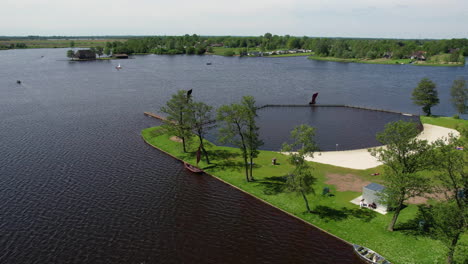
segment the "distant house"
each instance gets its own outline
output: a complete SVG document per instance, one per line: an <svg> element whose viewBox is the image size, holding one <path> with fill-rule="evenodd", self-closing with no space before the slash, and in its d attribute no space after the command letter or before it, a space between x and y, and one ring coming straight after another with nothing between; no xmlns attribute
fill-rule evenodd
<svg viewBox="0 0 468 264"><path fill-rule="evenodd" d="M209 45L212 47L223 47L224 46L223 43L214 43Z"/></svg>
<svg viewBox="0 0 468 264"><path fill-rule="evenodd" d="M392 58L393 54L392 52L385 52L383 56L383 58L389 59Z"/></svg>
<svg viewBox="0 0 468 264"><path fill-rule="evenodd" d="M460 51L460 49L458 48L454 48L456 49L451 48L450 50L449 48L449 53L452 54Z"/></svg>
<svg viewBox="0 0 468 264"><path fill-rule="evenodd" d="M81 60L95 60L96 58L96 53L90 50L79 50L75 52L74 57L75 58Z"/></svg>
<svg viewBox="0 0 468 264"><path fill-rule="evenodd" d="M425 57L426 52L424 51L417 51L413 53L410 58L413 59L420 61L425 61L426 59L426 55Z"/></svg>
<svg viewBox="0 0 468 264"><path fill-rule="evenodd" d="M248 52L248 54L246 55L251 56L263 56L263 52L254 51L252 52Z"/></svg>
<svg viewBox="0 0 468 264"><path fill-rule="evenodd" d="M115 58L122 59L128 59L128 55L126 54L113 54L114 59Z"/></svg>
<svg viewBox="0 0 468 264"><path fill-rule="evenodd" d="M382 209L383 211L387 211L387 205L382 204L381 199L383 198L380 196L385 188L385 187L379 184L375 183L370 183L370 184L364 187L363 186L362 198L364 199L364 203L369 204L375 203L378 206L376 207Z"/></svg>

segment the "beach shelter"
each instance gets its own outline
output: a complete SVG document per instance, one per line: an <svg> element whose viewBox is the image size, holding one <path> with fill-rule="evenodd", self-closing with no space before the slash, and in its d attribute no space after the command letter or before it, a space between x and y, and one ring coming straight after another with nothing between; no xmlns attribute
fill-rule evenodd
<svg viewBox="0 0 468 264"><path fill-rule="evenodd" d="M362 198L364 199L364 203L369 204L374 203L378 206L376 207L380 209L383 211L387 211L387 205L382 204L381 199L382 199L379 194L380 192L381 194L385 187L379 184L375 183L371 183L363 187Z"/></svg>

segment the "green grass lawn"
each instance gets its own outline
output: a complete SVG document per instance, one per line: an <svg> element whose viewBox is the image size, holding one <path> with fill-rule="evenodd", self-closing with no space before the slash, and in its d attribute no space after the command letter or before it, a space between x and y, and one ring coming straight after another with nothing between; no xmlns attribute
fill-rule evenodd
<svg viewBox="0 0 468 264"><path fill-rule="evenodd" d="M424 123L440 126L455 129L462 127L468 128L468 120L460 119L456 119L452 117L447 117L429 116L431 117L425 116L420 116L421 122Z"/></svg>
<svg viewBox="0 0 468 264"><path fill-rule="evenodd" d="M461 63L457 64L439 63L441 62L435 61L417 62L410 64L413 60L409 59L387 59L383 58L373 59L362 59L352 58L348 59L332 57L309 56L309 59L325 61L344 62L358 63L375 64L384 64L393 65L408 64L418 66L464 66Z"/></svg>
<svg viewBox="0 0 468 264"><path fill-rule="evenodd" d="M253 172L256 182L246 183L239 150L235 148L216 146L207 142L206 146L213 164L207 164L202 161L198 165L207 172L267 202L292 214L349 242L363 245L375 250L394 263L444 263L446 250L441 242L418 234L412 228L393 232L386 232L386 228L393 214L382 215L367 209L359 209L359 206L351 204L349 201L359 196L360 192L337 192L334 186L325 185L326 173L346 174L351 173L365 179L377 182L381 181L381 176L369 176L377 169L361 170L354 170L317 163L312 163L314 175L319 179L314 189L317 195L308 195L313 213L306 213L305 205L302 197L284 190L284 176L293 169L287 162L287 156L272 151L261 151L259 157L254 161L256 166ZM190 147L191 152L183 154L181 144L170 140L168 135L158 133L159 126L142 130L142 137L149 143L177 157L195 165L195 145ZM410 227L417 210L416 205L410 205L401 212L396 228ZM326 197L321 195L324 186L329 186L334 196ZM468 248L468 236L464 235L462 241L465 247L457 250L458 255ZM272 165L271 161L275 156L279 165Z"/></svg>

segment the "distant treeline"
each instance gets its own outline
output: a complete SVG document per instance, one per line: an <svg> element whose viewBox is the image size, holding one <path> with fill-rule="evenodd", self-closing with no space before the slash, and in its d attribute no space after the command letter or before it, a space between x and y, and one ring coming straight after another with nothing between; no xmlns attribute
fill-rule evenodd
<svg viewBox="0 0 468 264"><path fill-rule="evenodd" d="M327 57L348 58L363 58L374 59L382 57L398 59L407 58L414 56L420 56L428 57L440 54L454 54L450 57L456 62L461 56L468 56L468 39L432 40L408 40L386 39L353 39L327 38L295 37L287 35L283 36L273 35L267 32L265 35L257 37L209 36L190 35L178 36L160 36L137 38L130 39L125 42L110 42L107 47L112 48L114 53L143 53L166 54L203 54L206 52L211 52L212 48L217 47L247 49L254 49L264 51L269 51L279 49L302 49L313 50L317 56Z"/></svg>

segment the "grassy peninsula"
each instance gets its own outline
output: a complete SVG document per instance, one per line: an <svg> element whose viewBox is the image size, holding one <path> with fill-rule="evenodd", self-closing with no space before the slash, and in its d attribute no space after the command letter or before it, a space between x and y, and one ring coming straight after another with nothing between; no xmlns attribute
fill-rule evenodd
<svg viewBox="0 0 468 264"><path fill-rule="evenodd" d="M393 214L384 215L353 205L349 201L359 196L361 192L351 191L338 191L335 186L326 183L328 175L351 175L359 180L377 182L382 182L382 174L377 176L370 176L376 172L383 172L382 166L366 170L355 170L317 163L313 163L313 171L318 180L314 187L316 195L307 195L312 208L312 213L305 213L303 199L299 196L286 191L284 187L284 176L294 168L288 162L288 157L279 153L270 151L261 151L255 162L254 172L256 181L247 183L243 174L241 153L239 149L227 147L217 146L209 142L205 142L205 147L212 157L211 164L207 164L202 160L198 166L214 176L235 186L256 197L288 212L349 242L365 245L375 250L394 263L445 263L446 248L440 241L432 239L418 232L417 224L414 219L418 210L416 205L410 204L400 214L400 221L395 232L386 232L386 227ZM142 136L146 142L182 160L195 164L196 156L195 151L198 146L192 145L188 147L188 154L182 151L181 143L171 140L171 135L162 133L160 126L142 130ZM449 118L423 118L422 121L452 127L462 124L466 126L468 121ZM468 235L464 234L460 242L455 258L463 262L462 254L468 250ZM323 187L329 187L333 196L322 196ZM278 165L272 165L272 158L277 158ZM195 175L193 177L205 177Z"/></svg>
<svg viewBox="0 0 468 264"><path fill-rule="evenodd" d="M407 58L403 59L392 59L386 58L368 59L364 58L360 59L354 58L343 58L331 57L309 56L308 59L324 61L343 62L357 63L374 64L382 64L395 65L408 64L416 66L464 66L464 63L458 62L445 62L445 60L439 58L444 58L447 54L442 55L437 55L429 60L425 61L418 61L411 59Z"/></svg>

